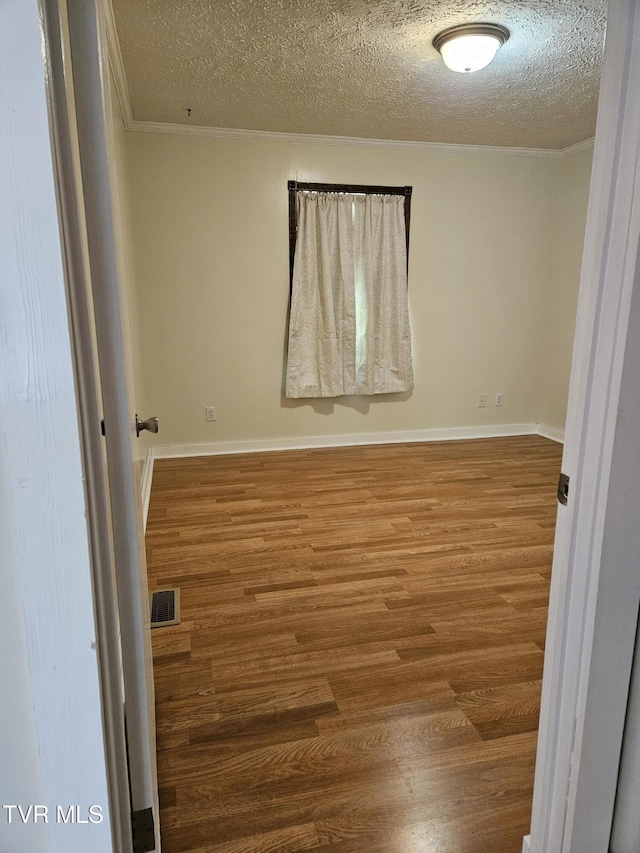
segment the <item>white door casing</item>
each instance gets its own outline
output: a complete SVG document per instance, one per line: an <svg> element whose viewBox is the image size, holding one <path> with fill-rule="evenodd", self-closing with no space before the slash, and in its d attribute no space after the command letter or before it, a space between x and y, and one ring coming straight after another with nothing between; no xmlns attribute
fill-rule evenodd
<svg viewBox="0 0 640 853"><path fill-rule="evenodd" d="M141 499L134 471L135 420L130 366L127 362L128 347L124 330L118 246L114 225L112 199L112 179L105 99L106 89L104 54L98 4L92 0L68 0L68 21L74 82L76 115L88 246L105 428L111 517L112 521L125 697L125 710L132 808L136 811L153 807L156 821L156 848L159 852L154 696Z"/></svg>
<svg viewBox="0 0 640 853"><path fill-rule="evenodd" d="M48 0L42 14L48 70L50 112L52 128L52 151L57 181L59 207L78 400L82 414L83 462L87 496L87 518L90 534L97 627L100 640L100 668L105 740L112 767L108 777L112 832L119 852L132 853L131 815L125 725L121 646L114 561L113 534L110 512L104 440L97 426L102 418L101 394L91 292L84 210L75 119L73 78L70 59L66 0Z"/></svg>
<svg viewBox="0 0 640 853"><path fill-rule="evenodd" d="M640 492L633 482L640 450L636 425L640 419L639 380L633 341L640 339L640 318L631 303L637 299L640 226L640 175L637 168L640 145L640 100L637 96L637 82L640 77L640 5L634 0L610 2L579 299L562 471L571 477L568 507L559 507L553 568L530 844L532 853L604 853L608 851L640 594L640 579L634 555L639 553Z"/></svg>

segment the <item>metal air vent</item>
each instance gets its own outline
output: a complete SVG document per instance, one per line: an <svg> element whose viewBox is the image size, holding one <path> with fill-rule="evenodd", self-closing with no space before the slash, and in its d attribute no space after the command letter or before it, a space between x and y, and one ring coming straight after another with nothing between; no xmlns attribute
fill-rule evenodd
<svg viewBox="0 0 640 853"><path fill-rule="evenodd" d="M149 594L150 600L151 628L180 624L180 588L174 588L172 589L154 591Z"/></svg>

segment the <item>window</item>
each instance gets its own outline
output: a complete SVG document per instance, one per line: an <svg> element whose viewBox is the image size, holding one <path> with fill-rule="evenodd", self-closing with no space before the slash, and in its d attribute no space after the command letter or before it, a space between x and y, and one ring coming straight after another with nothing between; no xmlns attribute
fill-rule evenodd
<svg viewBox="0 0 640 853"><path fill-rule="evenodd" d="M407 274L411 187L379 187L289 182L291 301L286 387L286 396L291 398L330 397L402 392L413 389L413 377L407 291Z"/></svg>

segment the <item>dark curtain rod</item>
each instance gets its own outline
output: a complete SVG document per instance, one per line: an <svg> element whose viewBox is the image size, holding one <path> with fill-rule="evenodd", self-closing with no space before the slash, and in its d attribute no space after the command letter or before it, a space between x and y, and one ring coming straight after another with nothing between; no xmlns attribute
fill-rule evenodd
<svg viewBox="0 0 640 853"><path fill-rule="evenodd" d="M298 182L296 181L288 181L288 187L289 191L311 191L340 193L371 194L392 195L409 196L412 192L412 186L395 187L385 186L321 183Z"/></svg>

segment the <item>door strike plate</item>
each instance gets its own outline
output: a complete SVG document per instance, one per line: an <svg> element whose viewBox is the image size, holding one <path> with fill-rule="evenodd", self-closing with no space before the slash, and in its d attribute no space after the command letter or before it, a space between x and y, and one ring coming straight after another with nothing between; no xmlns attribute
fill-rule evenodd
<svg viewBox="0 0 640 853"><path fill-rule="evenodd" d="M568 502L568 498L570 478L567 474L561 473L559 479L557 492L557 496L559 503L566 506Z"/></svg>

